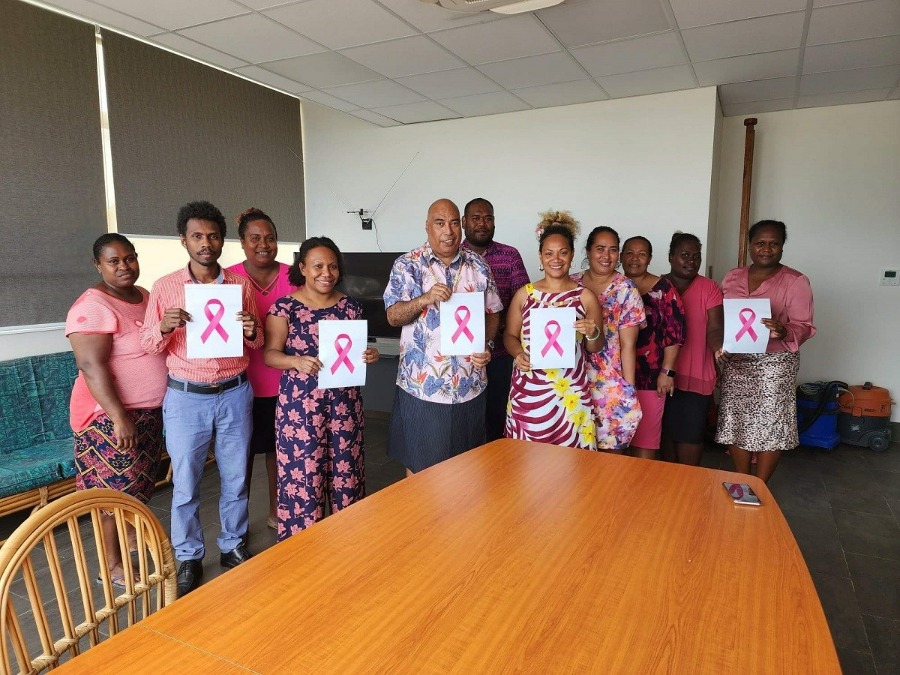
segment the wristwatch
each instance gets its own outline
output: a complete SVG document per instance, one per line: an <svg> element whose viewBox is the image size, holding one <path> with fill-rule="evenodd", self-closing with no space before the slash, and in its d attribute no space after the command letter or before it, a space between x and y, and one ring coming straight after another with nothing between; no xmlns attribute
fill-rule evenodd
<svg viewBox="0 0 900 675"><path fill-rule="evenodd" d="M674 378L676 374L676 371L668 369L662 368L660 372L665 375L669 377Z"/></svg>
<svg viewBox="0 0 900 675"><path fill-rule="evenodd" d="M493 351L495 348L495 344L494 340L487 340L486 344L489 350Z"/></svg>

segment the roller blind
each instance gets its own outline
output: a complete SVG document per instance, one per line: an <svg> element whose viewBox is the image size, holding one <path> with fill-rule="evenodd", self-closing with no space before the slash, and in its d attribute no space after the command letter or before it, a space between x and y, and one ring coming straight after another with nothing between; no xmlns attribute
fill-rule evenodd
<svg viewBox="0 0 900 675"><path fill-rule="evenodd" d="M15 0L0 0L0 188L2 255L0 270L0 326L62 322L70 305L85 288L96 281L97 275L91 263L91 244L106 228L105 201L94 27Z"/></svg>
<svg viewBox="0 0 900 675"><path fill-rule="evenodd" d="M150 235L174 235L177 210L187 202L202 199L215 203L227 218L229 238L236 238L235 215L251 205L262 209L274 219L282 241L301 241L304 237L303 179L299 100L126 37L103 31L118 230L123 233Z"/></svg>

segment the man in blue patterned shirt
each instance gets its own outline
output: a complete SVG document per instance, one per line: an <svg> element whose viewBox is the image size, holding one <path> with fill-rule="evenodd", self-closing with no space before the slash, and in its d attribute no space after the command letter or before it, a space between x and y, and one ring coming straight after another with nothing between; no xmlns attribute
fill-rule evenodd
<svg viewBox="0 0 900 675"><path fill-rule="evenodd" d="M459 209L452 201L442 198L429 207L426 223L427 243L396 259L384 297L388 321L392 326L402 326L397 388L389 430L388 455L406 466L409 475L485 443L485 368L491 357L490 349L467 356L445 356L440 353L440 302L448 300L454 292L483 292L485 308L485 340L495 340L502 304L489 267L480 256L460 247L462 233Z"/></svg>

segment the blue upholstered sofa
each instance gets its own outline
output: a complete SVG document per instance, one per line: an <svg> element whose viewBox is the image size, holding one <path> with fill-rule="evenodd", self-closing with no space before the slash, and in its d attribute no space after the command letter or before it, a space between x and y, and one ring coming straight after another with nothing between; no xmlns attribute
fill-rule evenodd
<svg viewBox="0 0 900 675"><path fill-rule="evenodd" d="M69 422L69 398L77 372L74 356L70 351L0 362L0 516L22 509L46 504L48 500L73 491L75 470L72 432Z"/></svg>

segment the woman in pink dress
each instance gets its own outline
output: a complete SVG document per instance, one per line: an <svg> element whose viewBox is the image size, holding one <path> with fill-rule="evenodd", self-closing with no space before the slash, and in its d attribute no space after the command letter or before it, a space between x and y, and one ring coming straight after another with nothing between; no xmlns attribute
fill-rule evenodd
<svg viewBox="0 0 900 675"><path fill-rule="evenodd" d="M68 312L65 331L72 345L79 371L70 399L70 422L73 430L77 489L106 488L120 490L146 503L152 495L163 446L161 406L166 389L167 368L164 354L146 354L141 347L139 331L145 316L149 292L136 285L140 270L135 249L127 237L112 233L99 237L93 247L93 261L101 279L77 299ZM111 515L101 513L106 559L113 585L125 589L123 565L115 521ZM133 528L129 533L132 549L135 545Z"/></svg>
<svg viewBox="0 0 900 675"><path fill-rule="evenodd" d="M723 365L717 435L715 441L727 445L737 471L749 474L753 455L757 456L757 476L767 482L777 466L782 451L792 449L799 444L797 425L795 391L800 346L815 334L813 296L808 278L796 270L782 264L783 247L787 237L786 226L781 221L765 220L753 225L749 231L751 266L731 270L723 280L724 298L769 298L772 318L761 322L771 331L766 351L762 354L731 354L719 351L719 358Z"/></svg>
<svg viewBox="0 0 900 675"><path fill-rule="evenodd" d="M660 455L663 460L696 466L700 463L711 397L716 383L715 352L722 347L724 320L721 291L714 281L699 274L702 261L700 240L693 234L676 232L671 240L668 257L671 269L664 277L672 283L680 295L684 308L685 328L684 343L675 362L675 392L666 402L663 416Z"/></svg>
<svg viewBox="0 0 900 675"><path fill-rule="evenodd" d="M259 209L251 207L237 216L238 234L245 256L245 260L227 269L249 280L255 296L259 323L264 325L269 310L278 299L294 291L295 287L289 280L289 266L276 260L278 251L277 230L271 218ZM253 430L251 438L247 472L247 484L249 489L255 456L264 453L267 472L269 500L268 527L276 529L277 483L275 412L281 371L266 366L263 361L263 350L250 350L247 373L254 393L253 414Z"/></svg>
<svg viewBox="0 0 900 675"><path fill-rule="evenodd" d="M642 414L636 391L636 344L639 330L646 322L643 304L635 283L617 271L619 260L619 234L609 226L595 227L588 237L586 248L589 265L585 272L572 275L572 279L582 284L598 297L603 311L605 343L601 350L589 357L594 383L593 397L597 429L597 444L599 449L618 454L625 454L641 420Z"/></svg>
<svg viewBox="0 0 900 675"><path fill-rule="evenodd" d="M595 352L602 346L601 313L599 303L594 295L568 276L574 253L575 223L567 224L555 222L539 230L539 252L544 278L526 285L517 291L510 303L504 335L504 346L514 358L514 362L505 433L507 437L591 450L597 449L591 398L592 384L584 352ZM532 369L530 354L531 314L535 308L573 307L576 313L576 362L574 368Z"/></svg>

